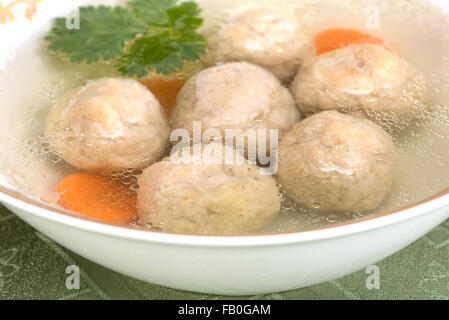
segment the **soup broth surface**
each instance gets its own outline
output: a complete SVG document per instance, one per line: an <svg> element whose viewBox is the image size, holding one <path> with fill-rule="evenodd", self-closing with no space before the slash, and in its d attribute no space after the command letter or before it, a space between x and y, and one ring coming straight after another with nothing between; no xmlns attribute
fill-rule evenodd
<svg viewBox="0 0 449 320"><path fill-rule="evenodd" d="M281 213L275 221L259 232L264 233L276 233L302 231L353 220L401 208L423 200L444 190L449 186L449 15L426 1L415 0L377 1L345 0L335 1L315 0L253 1L219 0L196 0L202 8L205 21L202 32L206 35L212 32L232 13L245 8L265 5L278 6L300 17L311 40L317 32L330 28L350 28L364 31L386 40L406 59L425 73L431 91L427 109L411 127L393 137L398 149L398 158L395 170L393 189L381 207L371 212L355 213L319 213L314 210L301 207L288 199L284 199ZM48 191L54 190L57 183L67 174L78 171L50 152L49 146L42 142L42 135L47 114L56 99L72 88L85 84L88 80L119 75L110 63L72 64L62 57L47 50L43 38L47 30L43 30L36 41L30 41L10 54L6 60L0 62L0 99L2 106L2 113L0 129L0 173L8 185L37 200ZM102 1L106 4L122 3L125 1ZM96 5L101 1L91 1Z"/></svg>

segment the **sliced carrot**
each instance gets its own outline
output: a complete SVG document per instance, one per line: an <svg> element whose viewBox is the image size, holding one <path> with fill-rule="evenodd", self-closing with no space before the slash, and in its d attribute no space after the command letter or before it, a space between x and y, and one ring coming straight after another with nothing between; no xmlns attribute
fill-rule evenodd
<svg viewBox="0 0 449 320"><path fill-rule="evenodd" d="M348 29L341 29L337 28L335 29L329 29L321 32L316 35L314 41L317 52L318 55L323 54L328 52L346 47L352 45L369 43L374 44L381 45L390 50L391 49L383 40L362 32L356 30Z"/></svg>
<svg viewBox="0 0 449 320"><path fill-rule="evenodd" d="M176 100L179 92L182 88L186 81L185 77L178 75L173 75L163 76L152 76L144 78L139 81L148 88L156 97L166 111L169 118L171 114L176 105Z"/></svg>
<svg viewBox="0 0 449 320"><path fill-rule="evenodd" d="M127 224L133 221L137 217L136 202L136 194L122 183L100 175L91 173L75 173L64 178L57 186L57 191L60 195L59 204L67 209L102 221L120 224Z"/></svg>

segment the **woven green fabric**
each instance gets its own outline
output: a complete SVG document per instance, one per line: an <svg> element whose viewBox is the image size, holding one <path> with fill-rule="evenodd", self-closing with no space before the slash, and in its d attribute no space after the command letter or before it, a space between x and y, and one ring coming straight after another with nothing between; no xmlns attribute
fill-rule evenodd
<svg viewBox="0 0 449 320"><path fill-rule="evenodd" d="M231 299L229 297L192 293L165 288L139 281L108 270L77 255L61 247L23 222L13 214L0 205L0 299L182 299ZM253 297L243 297L247 299L427 299L449 299L449 220L423 238L388 259L377 264L380 269L380 289L368 290L366 286L367 274L362 270L344 278L304 289ZM69 290L66 286L66 268L70 265L78 265L81 271L80 290Z"/></svg>

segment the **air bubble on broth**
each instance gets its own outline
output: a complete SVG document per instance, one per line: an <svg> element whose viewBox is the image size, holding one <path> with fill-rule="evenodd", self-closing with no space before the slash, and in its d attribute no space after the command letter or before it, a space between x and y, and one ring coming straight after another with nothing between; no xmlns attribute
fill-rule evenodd
<svg viewBox="0 0 449 320"><path fill-rule="evenodd" d="M351 0L340 1L308 0L285 0L276 2L263 0L223 0L217 1L199 0L205 21L202 31L206 35L219 27L227 16L243 5L247 7L269 5L276 5L301 17L305 30L311 37L318 32L328 28L352 28L370 33L385 40L400 52L403 57L425 72L430 91L430 105L419 117L415 124L393 137L398 148L398 160L394 175L394 184L390 194L381 207L371 212L318 213L313 209L304 208L289 199L284 199L281 213L275 221L260 232L287 232L304 230L357 219L378 213L393 210L425 199L449 187L449 13L443 13L440 8L432 7L424 0L371 1ZM0 130L0 171L11 185L39 200L42 195L54 190L57 183L63 176L77 171L55 155L41 139L48 110L57 98L69 90L83 84L88 80L117 75L111 64L72 64L58 55L50 54L44 47L43 41L32 42L9 58L7 64L0 63L0 97L3 106ZM380 30L369 30L365 27L371 5L380 8ZM137 190L135 181L140 172L130 171L117 177ZM140 227L135 222L132 227Z"/></svg>

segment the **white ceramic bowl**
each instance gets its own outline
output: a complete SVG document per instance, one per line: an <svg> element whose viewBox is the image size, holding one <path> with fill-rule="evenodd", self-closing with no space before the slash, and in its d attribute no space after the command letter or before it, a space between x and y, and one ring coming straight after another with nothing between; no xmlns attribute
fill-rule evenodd
<svg viewBox="0 0 449 320"><path fill-rule="evenodd" d="M384 214L330 228L287 234L254 236L215 237L163 234L117 227L70 215L27 197L26 193L14 189L2 182L0 188L0 201L22 219L63 246L90 260L118 272L155 284L184 290L227 295L244 295L261 294L301 288L344 276L383 259L412 243L449 218L449 190L417 205L392 213ZM0 28L0 37L2 44L0 63L8 59L7 51L13 51L27 41L35 41L42 33L43 28L48 28L51 18L65 14L75 7L88 1L74 1L44 0L39 6L39 13L32 22L16 21ZM449 5L442 0L440 5L449 10Z"/></svg>

